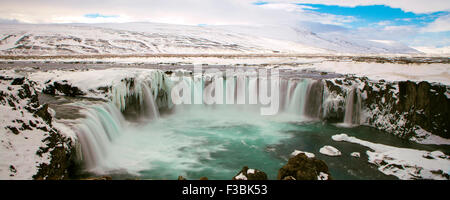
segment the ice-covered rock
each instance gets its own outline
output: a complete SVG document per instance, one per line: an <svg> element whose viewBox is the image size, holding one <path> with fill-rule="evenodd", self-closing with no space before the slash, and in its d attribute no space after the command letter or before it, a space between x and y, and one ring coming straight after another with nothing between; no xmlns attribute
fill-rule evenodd
<svg viewBox="0 0 450 200"><path fill-rule="evenodd" d="M353 152L350 154L352 157L359 158L360 158L360 153L358 152Z"/></svg>
<svg viewBox="0 0 450 200"><path fill-rule="evenodd" d="M372 149L374 151L367 151L368 158L368 162L378 166L378 170L387 175L393 175L401 179L428 179L447 180L449 179L450 165L450 159L442 157L447 156L439 151L430 152L426 151L406 148L402 148L374 143L356 138L357 137L351 137L345 134L341 134L333 138L338 138L342 141L358 144Z"/></svg>
<svg viewBox="0 0 450 200"><path fill-rule="evenodd" d="M247 178L243 173L240 173L232 179L236 180L247 180Z"/></svg>
<svg viewBox="0 0 450 200"><path fill-rule="evenodd" d="M340 156L341 154L341 152L339 150L332 146L327 145L323 147L318 151L322 154L330 156Z"/></svg>
<svg viewBox="0 0 450 200"><path fill-rule="evenodd" d="M316 178L319 180L328 180L328 176L330 176L326 173L322 172L320 172L318 177Z"/></svg>
<svg viewBox="0 0 450 200"><path fill-rule="evenodd" d="M263 172L257 169L251 169L246 166L244 166L242 170L235 176L234 175L233 180L267 180L267 175Z"/></svg>
<svg viewBox="0 0 450 200"><path fill-rule="evenodd" d="M307 157L305 153L300 153L295 156L290 158L287 164L282 167L278 172L277 180L330 180L331 176L328 170L328 166L321 160L314 158Z"/></svg>
<svg viewBox="0 0 450 200"><path fill-rule="evenodd" d="M291 157L293 157L299 154L303 153L309 158L314 158L315 156L315 154L308 152L301 151L297 150L293 150L295 151L291 153Z"/></svg>
<svg viewBox="0 0 450 200"><path fill-rule="evenodd" d="M449 157L442 152L440 151L434 151L430 153L431 155L431 156L439 158L447 159Z"/></svg>
<svg viewBox="0 0 450 200"><path fill-rule="evenodd" d="M400 79L400 81L371 80L365 77L349 77L343 78L338 78L331 80L326 80L326 90L327 96L324 107L325 111L323 118L329 121L343 122L346 98L348 91L356 86L360 91L362 103L360 121L362 125L370 126L419 143L430 144L450 144L448 125L449 112L446 112L450 106L448 99L449 86L441 83L436 83L424 81L418 82ZM443 68L436 65L435 68L437 76ZM426 70L421 67L420 70Z"/></svg>
<svg viewBox="0 0 450 200"><path fill-rule="evenodd" d="M342 133L343 134L334 135L332 136L332 140L337 141L344 141L344 139L348 136L346 134Z"/></svg>

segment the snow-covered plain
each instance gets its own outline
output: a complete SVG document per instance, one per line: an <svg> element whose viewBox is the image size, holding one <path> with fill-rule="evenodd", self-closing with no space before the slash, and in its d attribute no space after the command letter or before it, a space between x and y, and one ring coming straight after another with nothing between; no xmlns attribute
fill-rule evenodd
<svg viewBox="0 0 450 200"><path fill-rule="evenodd" d="M408 80L413 81L424 81L442 83L448 85L450 84L450 65L448 64L437 63L431 64L405 64L383 63L346 62L335 62L325 61L313 65L312 68L319 71L333 72L343 74L352 74L360 77L364 76L374 80L399 81L404 81Z"/></svg>
<svg viewBox="0 0 450 200"><path fill-rule="evenodd" d="M428 55L429 56L446 56L446 57L450 56L450 46L441 47L423 46L417 46L415 47L411 47L413 48Z"/></svg>

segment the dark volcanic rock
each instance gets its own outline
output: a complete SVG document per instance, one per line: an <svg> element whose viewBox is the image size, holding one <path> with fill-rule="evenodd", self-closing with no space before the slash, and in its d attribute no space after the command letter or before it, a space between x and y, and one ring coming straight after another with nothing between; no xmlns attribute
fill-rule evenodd
<svg viewBox="0 0 450 200"><path fill-rule="evenodd" d="M12 131L15 135L18 135L20 133L18 129L15 127L14 127L9 126L5 127Z"/></svg>
<svg viewBox="0 0 450 200"><path fill-rule="evenodd" d="M244 166L242 170L235 176L234 176L232 180L242 180L244 179L238 177L241 176L245 176L246 178L246 180L267 180L267 174L259 170L255 169L250 169L246 166Z"/></svg>
<svg viewBox="0 0 450 200"><path fill-rule="evenodd" d="M75 151L72 151L72 140L62 134L56 129L52 127L52 117L48 110L48 105L40 105L38 95L35 88L36 83L27 79L26 77L19 76L12 74L7 77L1 75L0 80L14 80L12 81L0 81L3 87L8 89L0 90L0 104L11 111L11 116L17 116L15 119L9 120L0 126L2 128L8 129L17 135L24 135L25 139L36 137L41 138L41 144L32 151L23 152L22 156L32 159L37 155L43 157L50 156L50 160L43 162L36 160L37 172L32 178L37 179L67 179L69 174L68 170L73 164L73 159ZM20 144L14 144L14 137L8 141L20 149L19 145L29 145L28 143ZM10 168L10 171L15 171L15 168Z"/></svg>
<svg viewBox="0 0 450 200"><path fill-rule="evenodd" d="M25 77L20 77L22 78L15 78L11 84L12 85L22 85L24 83Z"/></svg>
<svg viewBox="0 0 450 200"><path fill-rule="evenodd" d="M64 137L55 129L49 130L50 136L46 138L42 141L47 143L47 147L41 149L35 153L41 156L43 154L49 152L51 157L50 163L41 163L38 167L38 173L33 176L33 179L42 180L58 180L65 179L69 178L69 169L73 164L73 159L75 156L75 151L73 151L71 146L67 147L66 144L70 144L70 139Z"/></svg>
<svg viewBox="0 0 450 200"><path fill-rule="evenodd" d="M49 124L51 124L52 120L52 116L51 115L48 111L48 104L44 104L46 105L43 105L38 109L37 110L34 114L40 117L46 122Z"/></svg>
<svg viewBox="0 0 450 200"><path fill-rule="evenodd" d="M359 92L364 96L362 99L362 109L366 114L365 118L361 123L393 134L403 138L409 138L414 137L419 139L424 136L417 132L421 129L444 138L450 138L450 123L448 119L450 118L450 102L449 95L450 87L441 84L425 82L402 81L398 82L375 81L364 78L346 77L348 78L333 80L326 80L326 86L329 92L336 96L345 97L345 90L358 85L365 85ZM344 117L345 109L345 101L342 97L342 101L337 103L322 119L333 122L342 122Z"/></svg>
<svg viewBox="0 0 450 200"><path fill-rule="evenodd" d="M100 177L92 177L84 179L80 179L83 180L96 180L94 181L103 180L112 180L112 177L110 176L102 176Z"/></svg>
<svg viewBox="0 0 450 200"><path fill-rule="evenodd" d="M67 96L75 97L76 96L81 96L85 94L79 89L79 88L66 83L53 82L53 85L48 85L42 92L46 94L55 95L57 90L59 92L60 92Z"/></svg>
<svg viewBox="0 0 450 200"><path fill-rule="evenodd" d="M432 85L427 82L421 82L417 83L409 81L404 82L399 82L399 101L395 108L400 112L406 112L408 121L407 126L412 127L417 125L427 131L445 138L450 138L450 134L448 132L450 129L450 123L448 119L450 119L450 100L446 96L447 88L443 85Z"/></svg>
<svg viewBox="0 0 450 200"><path fill-rule="evenodd" d="M301 153L289 159L288 163L279 170L277 179L280 180L318 180L321 172L328 174L328 180L331 180L331 175L329 174L327 165L322 161L315 158L309 158L303 153Z"/></svg>

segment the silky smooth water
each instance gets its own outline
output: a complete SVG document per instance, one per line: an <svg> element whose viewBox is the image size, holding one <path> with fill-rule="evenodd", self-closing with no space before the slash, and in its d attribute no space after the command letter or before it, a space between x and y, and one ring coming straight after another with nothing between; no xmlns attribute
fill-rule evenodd
<svg viewBox="0 0 450 200"><path fill-rule="evenodd" d="M332 141L331 136L335 134L345 133L366 140L395 146L431 150L442 148L438 146L420 145L403 140L391 135L366 127L357 127L347 128L316 121L303 121L298 115L285 113L273 116L260 116L258 110L248 105L222 105L218 106L190 105L188 106L179 106L170 113L162 113L159 119L137 124L129 122L122 126L122 132L107 145L101 162L91 171L97 173L109 174L118 179L132 178L149 179L175 179L180 175L190 179L198 179L205 176L211 179L230 179L240 171L244 165L261 170L267 173L269 179L276 179L278 170L286 163L290 155L295 149L313 153L320 159L326 162L334 179L395 179L395 177L386 176L379 172L374 165L369 164L365 153L368 149L356 144ZM325 145L331 145L339 149L343 155L339 157L328 157L319 153L319 149ZM356 151L361 153L361 158L353 158L349 154ZM442 149L445 153L449 149Z"/></svg>
<svg viewBox="0 0 450 200"><path fill-rule="evenodd" d="M113 87L112 102L87 106L83 112L85 117L80 122L76 131L81 145L81 159L84 169L90 173L111 175L118 179L134 178L147 179L175 179L180 175L190 179L198 179L205 176L211 179L230 179L246 166L264 171L270 179L276 179L278 171L288 160L294 149L314 153L320 159L325 161L329 167L332 176L336 179L387 179L396 178L386 176L377 170L376 166L369 164L365 152L369 149L356 144L332 141L331 136L342 133L375 143L419 149L448 151L446 146L429 146L415 144L370 128L359 126L361 107L360 92L354 88L349 90L345 102L345 119L340 124L331 124L320 121L328 112L327 92L322 80L316 80L308 78L294 79L282 79L280 89L280 108L278 114L267 116L260 114L260 108L268 105L256 104L256 97L267 95L261 88L265 82L257 81L250 76L239 76L225 79L216 76L218 83L224 82L224 96L218 96L216 100L223 98L224 102L233 104L196 104L213 98L200 91L211 92L210 87L213 82L210 76L197 76L167 77L162 71L150 71L131 81L122 81ZM183 105L170 105L173 90L178 80L184 82L187 89L183 93L187 100L192 99L195 104ZM343 155L339 157L329 157L319 153L319 149L327 144L337 147ZM353 152L361 152L362 158L354 158L349 155Z"/></svg>

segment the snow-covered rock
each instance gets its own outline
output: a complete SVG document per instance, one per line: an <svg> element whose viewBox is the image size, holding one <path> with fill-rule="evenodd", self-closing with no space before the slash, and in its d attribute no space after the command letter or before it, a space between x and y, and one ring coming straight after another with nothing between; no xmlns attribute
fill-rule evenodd
<svg viewBox="0 0 450 200"><path fill-rule="evenodd" d="M0 179L63 179L67 173L67 168L70 162L71 150L71 139L60 133L58 129L54 128L57 123L53 121L47 105L40 105L37 94L34 88L35 84L26 78L11 71L4 71L0 78L0 139L1 143L0 148Z"/></svg>
<svg viewBox="0 0 450 200"><path fill-rule="evenodd" d="M314 158L315 156L315 154L308 152L301 151L297 150L293 150L295 151L291 153L291 157L293 157L299 154L303 153L309 158Z"/></svg>
<svg viewBox="0 0 450 200"><path fill-rule="evenodd" d="M333 137L341 139L338 141L343 141L362 145L373 150L374 151L367 151L368 158L368 162L378 166L378 170L387 175L393 175L401 179L430 179L447 180L449 179L450 165L450 158L441 152L436 151L432 152L421 150L395 147L381 144L374 143L359 139L355 137L351 137L345 134L340 134Z"/></svg>
<svg viewBox="0 0 450 200"><path fill-rule="evenodd" d="M328 180L328 176L330 176L326 173L322 172L320 172L318 177L316 178L319 180Z"/></svg>
<svg viewBox="0 0 450 200"><path fill-rule="evenodd" d="M235 176L234 175L233 180L267 180L267 175L263 172L257 169L251 169L246 166L244 166L242 170Z"/></svg>
<svg viewBox="0 0 450 200"><path fill-rule="evenodd" d="M363 77L350 77L326 80L326 98L324 104L325 111L323 118L330 121L344 121L348 93L356 87L360 96L361 102L359 106L360 112L356 113L360 115L360 124L373 127L409 140L424 144L450 144L448 125L448 120L450 113L446 112L450 105L448 98L450 87L439 83L405 81L395 82L390 82L382 80L376 81Z"/></svg>
<svg viewBox="0 0 450 200"><path fill-rule="evenodd" d="M359 158L360 158L360 153L358 152L353 152L350 154L352 157Z"/></svg>
<svg viewBox="0 0 450 200"><path fill-rule="evenodd" d="M280 180L330 180L332 179L327 166L323 161L316 158L307 157L304 153L300 153L293 157L291 157L286 165L279 169L277 179Z"/></svg>
<svg viewBox="0 0 450 200"><path fill-rule="evenodd" d="M247 180L247 178L243 173L239 173L238 175L233 178L236 180Z"/></svg>
<svg viewBox="0 0 450 200"><path fill-rule="evenodd" d="M423 154L424 159L425 158L432 159L440 158L445 159L449 159L450 157L444 154L443 152L439 151L434 151L432 152L427 152Z"/></svg>
<svg viewBox="0 0 450 200"><path fill-rule="evenodd" d="M322 154L330 156L340 156L341 154L341 152L339 150L332 146L327 145L323 147L318 151Z"/></svg>

